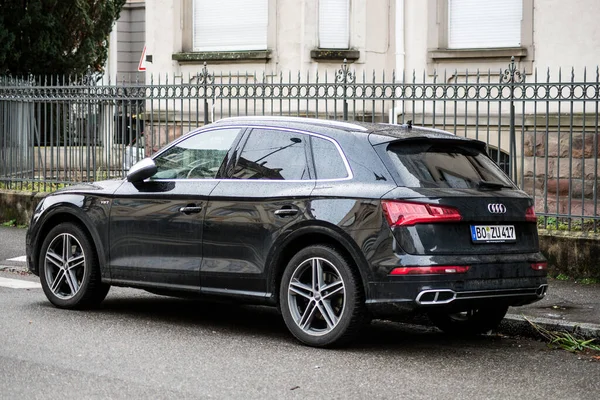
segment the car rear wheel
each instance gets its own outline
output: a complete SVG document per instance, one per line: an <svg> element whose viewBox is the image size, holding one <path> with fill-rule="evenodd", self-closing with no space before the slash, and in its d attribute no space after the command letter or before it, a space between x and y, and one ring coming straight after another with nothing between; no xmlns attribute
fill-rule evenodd
<svg viewBox="0 0 600 400"><path fill-rule="evenodd" d="M447 334L456 335L475 335L485 333L498 327L508 310L508 306L495 306L493 307L488 307L474 308L461 312L433 311L429 313L429 317L436 326Z"/></svg>
<svg viewBox="0 0 600 400"><path fill-rule="evenodd" d="M62 223L53 228L46 237L41 248L39 261L40 269L40 281L46 296L52 304L60 308L77 309L92 307L97 305L107 296L110 286L102 283L97 255L86 233L77 225L70 223Z"/></svg>
<svg viewBox="0 0 600 400"><path fill-rule="evenodd" d="M280 306L284 321L292 334L300 341L310 346L325 347L347 343L356 336L367 320L367 316L362 288L358 274L347 260L335 249L321 244L305 248L297 253L289 262L283 274L280 289Z"/></svg>

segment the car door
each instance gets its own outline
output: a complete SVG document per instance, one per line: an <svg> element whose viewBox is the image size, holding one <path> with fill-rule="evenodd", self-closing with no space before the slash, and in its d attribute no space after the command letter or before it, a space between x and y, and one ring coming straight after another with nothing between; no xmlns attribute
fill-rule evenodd
<svg viewBox="0 0 600 400"><path fill-rule="evenodd" d="M199 274L202 257L203 220L208 196L217 184L216 176L219 170L226 162L227 155L234 142L241 137L241 127L202 131L177 142L155 156L154 161L157 166L157 172L152 178L140 183L125 182L115 193L110 216L110 268L112 281L133 285L138 284L180 290L199 290L200 284Z"/></svg>
<svg viewBox="0 0 600 400"><path fill-rule="evenodd" d="M224 177L210 195L205 216L203 244L203 261L201 269L202 291L206 293L221 293L265 297L267 288L265 266L270 248L279 235L309 217L309 197L315 185L313 177L312 164L308 162L309 139L307 134L290 130L270 128L254 128L242 140L243 144L237 152Z"/></svg>

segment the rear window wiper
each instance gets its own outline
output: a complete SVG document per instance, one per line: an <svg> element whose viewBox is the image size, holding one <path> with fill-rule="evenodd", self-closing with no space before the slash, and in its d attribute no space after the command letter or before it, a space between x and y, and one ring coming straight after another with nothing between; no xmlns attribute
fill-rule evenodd
<svg viewBox="0 0 600 400"><path fill-rule="evenodd" d="M481 180L477 183L477 188L483 190L498 190L504 188L514 189L514 187L513 186L504 184L504 183Z"/></svg>

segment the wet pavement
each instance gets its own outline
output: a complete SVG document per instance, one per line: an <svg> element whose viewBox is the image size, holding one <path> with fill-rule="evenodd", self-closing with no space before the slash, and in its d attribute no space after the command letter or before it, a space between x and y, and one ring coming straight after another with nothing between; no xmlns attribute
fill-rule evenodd
<svg viewBox="0 0 600 400"><path fill-rule="evenodd" d="M600 339L600 284L585 284L568 281L549 279L549 287L546 297L540 301L526 306L511 308L501 327L501 331L528 335L532 333L531 326L525 319L550 330L561 330L578 333L585 337Z"/></svg>

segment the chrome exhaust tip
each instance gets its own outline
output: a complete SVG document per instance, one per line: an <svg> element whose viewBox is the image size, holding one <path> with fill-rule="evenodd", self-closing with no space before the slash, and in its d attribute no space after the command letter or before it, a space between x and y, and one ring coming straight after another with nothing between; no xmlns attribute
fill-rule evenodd
<svg viewBox="0 0 600 400"><path fill-rule="evenodd" d="M415 300L417 304L422 305L444 304L448 304L456 299L456 292L448 289L442 289L438 290L425 290L420 292L417 296Z"/></svg>
<svg viewBox="0 0 600 400"><path fill-rule="evenodd" d="M537 289L536 290L536 295L540 298L546 297L545 296L547 292L548 286L547 284L543 284Z"/></svg>

